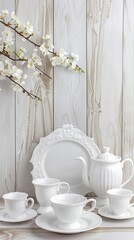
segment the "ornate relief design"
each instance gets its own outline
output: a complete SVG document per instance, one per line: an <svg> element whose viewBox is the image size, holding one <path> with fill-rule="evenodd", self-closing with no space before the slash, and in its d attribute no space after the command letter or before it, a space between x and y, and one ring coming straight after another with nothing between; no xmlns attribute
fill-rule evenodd
<svg viewBox="0 0 134 240"><path fill-rule="evenodd" d="M34 179L42 177L44 177L42 173L41 166L42 159L44 154L49 146L53 145L55 142L65 140L69 140L77 142L84 146L87 150L88 151L91 158L96 158L96 157L100 152L100 151L96 144L95 144L93 139L87 136L80 130L76 128L69 124L65 124L67 125L63 125L63 127L57 129L47 136L40 139L40 141L38 145L36 146L34 150L33 155L30 161L33 165L33 169L31 173Z"/></svg>

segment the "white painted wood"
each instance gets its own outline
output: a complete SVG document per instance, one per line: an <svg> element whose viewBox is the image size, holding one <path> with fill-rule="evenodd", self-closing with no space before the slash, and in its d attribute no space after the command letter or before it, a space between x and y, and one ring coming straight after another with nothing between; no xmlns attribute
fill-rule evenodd
<svg viewBox="0 0 134 240"><path fill-rule="evenodd" d="M67 71L58 67L54 69L54 128L60 127L64 124L68 123L72 124L76 127L80 128L84 132L86 132L86 0L66 0L62 1L58 0L54 0L54 44L57 52L63 47L68 52L73 52L79 55L80 59L79 64L85 71L85 74L80 74L76 72L71 71Z"/></svg>
<svg viewBox="0 0 134 240"><path fill-rule="evenodd" d="M133 230L131 229L126 230L122 229L118 229L118 230L114 232L113 229L110 229L110 230L106 232L103 230L102 229L99 231L96 230L84 233L79 234L67 235L57 234L49 232L44 231L46 230L38 229L13 229L7 228L6 230L2 230L0 234L0 236L1 240L7 240L14 239L25 240L23 239L32 240L45 240L49 239L54 240L61 240L65 239L74 240L86 240L90 238L90 240L110 240L117 239L128 240L133 240L134 234Z"/></svg>
<svg viewBox="0 0 134 240"><path fill-rule="evenodd" d="M29 98L23 94L17 94L16 105L16 155L17 159L16 172L17 176L16 181L16 189L20 191L25 191L32 195L34 194L32 183L31 184L32 178L30 173L32 166L29 162L34 148L39 141L40 137L44 136L51 132L53 128L53 81L43 76L39 79L32 75L32 71L25 68L25 72L29 75L25 87L33 92L42 98L42 102L37 101ZM31 0L16 0L16 13L19 18L24 22L29 21L34 27L35 37L32 39L40 44L42 40L42 36L49 33L53 36L53 0L35 0L34 2ZM46 73L52 77L52 68L49 59L45 59L42 68ZM24 42L24 46L28 49L28 53L31 53L33 46L27 42ZM21 38L17 36L16 45L17 49L22 43Z"/></svg>
<svg viewBox="0 0 134 240"><path fill-rule="evenodd" d="M10 81L7 79L3 80L5 81L0 81L0 87L3 89L0 93L0 197L5 193L9 191L14 191L15 183L15 94L11 88L10 85ZM10 0L10 5L8 0L3 0L5 1L0 1L0 11L6 9L8 9L10 13L14 10L14 0ZM2 25L0 23L0 34L3 29L4 29ZM0 59L1 61L1 57L0 55Z"/></svg>
<svg viewBox="0 0 134 240"><path fill-rule="evenodd" d="M92 0L88 0L87 3L87 60L88 94L88 134L96 139L94 140L101 149L103 144L103 146L110 146L112 152L121 155L121 145L122 115L122 33L123 11L123 1L117 1L113 0L103 1L100 0L96 1Z"/></svg>
<svg viewBox="0 0 134 240"><path fill-rule="evenodd" d="M124 1L124 30L123 35L124 39L123 44L123 114L122 118L123 124L122 141L122 145L123 157L129 157L133 159L134 161L134 66L134 23L134 13L133 15L134 9L134 1L130 0L131 1ZM130 169L129 165L126 165L125 170L125 179L126 177L127 179L130 174ZM129 184L126 186L130 188L134 191L134 177Z"/></svg>

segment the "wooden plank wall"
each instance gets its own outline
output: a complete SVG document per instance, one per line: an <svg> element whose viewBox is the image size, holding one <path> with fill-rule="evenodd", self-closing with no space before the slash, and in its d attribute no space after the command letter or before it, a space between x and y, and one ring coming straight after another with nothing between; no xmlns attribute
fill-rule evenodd
<svg viewBox="0 0 134 240"><path fill-rule="evenodd" d="M123 7L123 1L109 1L100 1L88 0L87 11L87 47L88 51L87 58L88 80L88 131L89 135L95 138L98 146L102 148L102 146L110 146L112 152L121 155L121 135L122 123L120 120L122 108L122 41Z"/></svg>
<svg viewBox="0 0 134 240"><path fill-rule="evenodd" d="M43 76L39 79L32 75L32 71L26 68L25 71L28 76L26 87L37 95L41 97L42 102L37 101L33 101L32 99L25 97L21 94L17 94L16 105L16 173L17 179L16 184L16 188L18 191L22 190L27 192L31 195L33 195L33 188L31 183L32 179L30 172L32 170L32 166L29 162L34 148L39 141L40 137L45 136L50 133L53 129L53 80ZM29 10L30 10L27 6L27 0L16 0L16 13L19 18L24 22L28 19L34 27L36 33L33 39L36 42L40 44L42 40L42 36L49 33L53 37L53 0L34 0L34 6L33 4L33 0L28 1L28 6L33 6L29 15ZM42 70L52 77L53 75L53 71L48 58L43 62ZM28 46L28 52L29 54L34 50L32 45L24 41L25 47ZM17 48L22 44L21 38L17 36L16 40ZM21 9L25 10L25 15L23 10Z"/></svg>
<svg viewBox="0 0 134 240"><path fill-rule="evenodd" d="M0 196L2 196L5 192L12 191L14 190L15 186L15 94L10 87L10 85L9 80L6 81L2 80L4 81L0 81L0 88L1 86L2 90L0 93ZM15 0L10 0L10 5L8 1L0 1L0 9L8 9L10 13L14 10L15 4ZM2 25L0 25L0 32L4 29Z"/></svg>
<svg viewBox="0 0 134 240"><path fill-rule="evenodd" d="M123 42L123 110L122 119L123 125L122 146L122 153L123 157L130 157L130 158L134 159L134 66L134 15L133 13L134 9L134 1L130 0L130 1L125 0L124 3L124 21ZM130 168L128 164L125 169L125 176L127 179L130 173ZM128 185L128 187L132 188L134 191L134 178Z"/></svg>
<svg viewBox="0 0 134 240"><path fill-rule="evenodd" d="M79 55L80 59L79 64L84 69L85 73L81 74L77 72L67 71L58 67L54 69L54 127L56 128L61 126L65 123L69 123L74 125L81 129L82 131L86 132L86 0L67 0L69 1L63 0L63 1L55 0L54 3L54 44L57 51L64 46L67 52L73 52Z"/></svg>
<svg viewBox="0 0 134 240"><path fill-rule="evenodd" d="M133 0L128 1L106 0L29 0L9 0L0 0L0 9L7 9L11 11L15 10L19 18L25 22L29 20L34 27L36 35L34 40L41 43L43 34L50 33L57 51L63 47L68 52L74 52L80 56L79 65L84 68L85 74L80 74L73 72L67 71L58 67L53 70L48 59L44 60L43 69L53 78L50 80L45 77L38 79L33 77L31 71L27 69L23 69L28 75L28 79L26 83L27 88L42 97L42 103L38 103L21 94L14 94L10 88L8 81L0 82L2 86L3 90L0 94L0 147L1 151L0 164L0 174L1 178L0 189L0 196L6 192L15 190L28 192L32 196L34 193L32 185L30 171L32 166L29 162L34 148L38 142L40 137L47 135L56 128L61 126L65 123L71 123L95 139L98 146L102 149L102 146L110 146L112 152L123 157L132 157L134 160L134 124L134 99L133 95L134 89L133 77L134 73L133 67L134 63L134 18L133 16L134 4ZM130 173L130 168L126 166L124 172L124 177L128 177ZM16 48L18 48L22 43L20 38L16 35ZM31 45L25 42L24 46L28 47L28 53L32 51ZM134 178L128 186L134 190Z"/></svg>

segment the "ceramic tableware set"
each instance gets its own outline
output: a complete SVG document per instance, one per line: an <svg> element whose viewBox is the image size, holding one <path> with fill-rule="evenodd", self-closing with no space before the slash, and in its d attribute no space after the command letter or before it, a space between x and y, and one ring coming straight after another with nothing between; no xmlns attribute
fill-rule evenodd
<svg viewBox="0 0 134 240"><path fill-rule="evenodd" d="M131 201L134 195L132 191L123 187L132 179L134 172L134 165L132 160L128 158L121 161L121 158L110 153L110 149L104 146L102 154L95 144L92 138L87 137L84 133L68 124L56 130L46 137L41 138L40 142L35 149L31 161L33 165L32 175L33 179L32 183L35 189L35 194L40 207L36 211L32 209L34 202L33 198L28 198L28 194L17 192L5 194L3 197L5 202L5 209L0 211L0 220L10 222L19 222L28 220L36 217L37 213L40 214L35 221L39 227L49 231L68 234L88 231L100 226L102 222L101 216L117 220L134 218L133 204ZM123 183L123 169L126 164L129 164L130 168L130 177ZM89 192L94 192L97 198L87 199L84 195ZM97 209L98 213L93 213L93 209ZM91 205L85 208L86 205Z"/></svg>

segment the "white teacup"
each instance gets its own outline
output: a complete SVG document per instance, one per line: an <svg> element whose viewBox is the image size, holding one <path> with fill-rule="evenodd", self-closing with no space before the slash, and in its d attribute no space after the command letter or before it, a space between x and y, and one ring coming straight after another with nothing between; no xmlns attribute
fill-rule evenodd
<svg viewBox="0 0 134 240"><path fill-rule="evenodd" d="M87 198L81 195L77 194L67 193L69 194L62 194L56 195L51 198L51 204L53 208L56 218L59 220L57 226L58 228L63 229L75 229L80 227L80 225L79 220L82 214L82 213L86 212L86 213L90 212L94 210L96 205L96 200L94 199L88 199L87 201ZM92 206L89 210L85 211L83 211L84 206L90 202L92 202Z"/></svg>
<svg viewBox="0 0 134 240"><path fill-rule="evenodd" d="M38 202L40 205L40 206L37 211L40 215L41 214L45 213L51 210L51 206L50 199L53 195L56 195L62 186L65 185L67 187L66 192L69 192L70 188L69 184L65 182L60 182L60 180L52 178L39 178L32 181L32 182L35 188L36 197Z"/></svg>
<svg viewBox="0 0 134 240"><path fill-rule="evenodd" d="M28 194L23 192L9 192L11 193L4 194L3 197L5 204L5 208L9 217L12 218L17 218L21 216L24 212L33 207L34 203L34 200L31 198L27 198L28 196ZM32 202L31 203L29 206L28 202Z"/></svg>
<svg viewBox="0 0 134 240"><path fill-rule="evenodd" d="M107 195L108 193L110 207L113 213L113 214L118 215L124 214L126 212L128 208L134 205L134 203L130 204L130 201L134 195L132 191L128 189L116 188L118 189L114 188L116 189L111 189L107 191Z"/></svg>

